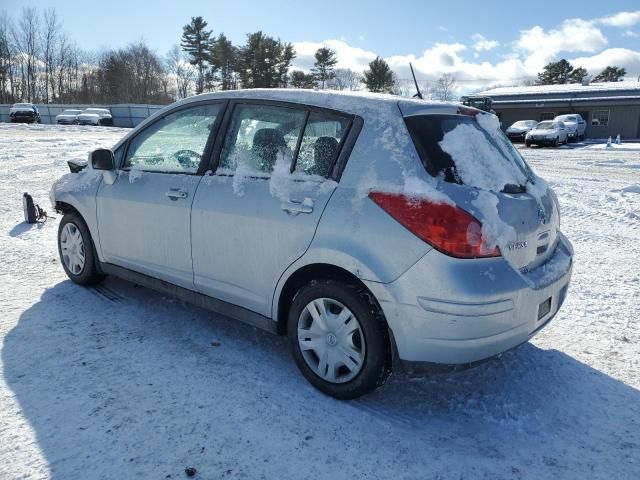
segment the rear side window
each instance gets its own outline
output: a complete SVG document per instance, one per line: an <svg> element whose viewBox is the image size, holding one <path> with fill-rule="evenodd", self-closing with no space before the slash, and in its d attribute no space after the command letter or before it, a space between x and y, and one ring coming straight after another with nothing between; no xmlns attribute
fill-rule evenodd
<svg viewBox="0 0 640 480"><path fill-rule="evenodd" d="M441 147L441 143L447 133L451 132L459 126L466 126L466 130L470 133L467 144L460 145L460 148L465 150L465 160L470 158L479 170L486 170L485 174L490 174L494 171L506 170L511 171L515 168L518 174L513 175L514 179L521 180L532 175L529 167L505 135L500 132L492 135L480 127L474 117L463 115L419 115L405 118L406 125L411 136L424 167L431 176L442 178L445 182L461 184L470 183L464 181L465 172L470 166L468 161L463 165L457 165L451 155ZM491 158L485 158L489 151Z"/></svg>
<svg viewBox="0 0 640 480"><path fill-rule="evenodd" d="M226 135L219 167L216 173L223 174L233 173L237 167L241 165L257 173L270 174L277 161L285 161L291 164L301 134L304 127L307 114L306 110L267 105L254 105L240 104L235 107L230 125Z"/></svg>
<svg viewBox="0 0 640 480"><path fill-rule="evenodd" d="M304 134L296 163L295 172L326 177L329 175L338 155L342 142L345 137L351 120L329 112L314 112L310 113L305 129Z"/></svg>

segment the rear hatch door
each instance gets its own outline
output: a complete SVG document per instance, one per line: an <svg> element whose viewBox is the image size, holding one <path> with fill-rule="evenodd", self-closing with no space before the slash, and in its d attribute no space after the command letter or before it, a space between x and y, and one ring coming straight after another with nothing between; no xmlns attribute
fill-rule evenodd
<svg viewBox="0 0 640 480"><path fill-rule="evenodd" d="M425 114L406 116L405 121L426 171L431 175L441 180L441 188L458 206L470 212L482 223L483 235L488 247L499 246L503 255L512 266L523 272L541 265L552 255L556 245L559 225L557 201L544 180L536 176L516 149L500 129L497 118L493 114L480 114L474 115L452 114Z"/></svg>

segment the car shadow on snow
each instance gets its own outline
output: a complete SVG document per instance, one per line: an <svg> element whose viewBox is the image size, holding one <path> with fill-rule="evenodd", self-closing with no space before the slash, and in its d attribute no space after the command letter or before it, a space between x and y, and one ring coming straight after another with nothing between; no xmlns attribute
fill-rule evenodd
<svg viewBox="0 0 640 480"><path fill-rule="evenodd" d="M376 458L389 467L400 458L429 463L451 473L460 458L476 458L506 473L502 478L519 478L528 470L559 476L583 470L593 477L627 478L640 467L637 451L640 446L640 392L558 351L541 349L528 344L471 370L413 379L398 375L373 394L351 402L340 402L324 396L311 388L296 370L284 340L122 281L110 278L98 288L81 288L66 280L47 290L38 301L22 313L17 326L5 337L2 352L5 380L14 392L21 412L34 430L52 478L107 478L164 478L168 475L179 476L186 465L195 464L217 478L229 469L255 479L262 473L287 477L287 468L304 460L309 472L326 473L328 458L332 468L360 472L381 466L358 464L372 457L340 454L345 445L376 442ZM309 456L304 446L316 440L321 443L316 457ZM437 450L437 457L424 453Z"/></svg>

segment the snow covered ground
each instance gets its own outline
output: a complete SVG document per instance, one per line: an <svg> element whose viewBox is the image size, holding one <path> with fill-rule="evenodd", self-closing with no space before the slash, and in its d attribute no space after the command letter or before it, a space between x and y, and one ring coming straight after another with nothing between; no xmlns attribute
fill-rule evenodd
<svg viewBox="0 0 640 480"><path fill-rule="evenodd" d="M298 374L283 340L112 278L96 289L80 288L67 280L58 261L55 241L58 218L34 227L22 223L21 193L26 190L47 210L51 181L67 171L66 159L84 158L91 147L114 143L126 130L83 127L0 125L0 367L0 478L108 479L149 478L184 478L187 465L197 468L197 478L298 479L306 478L511 479L571 478L640 479L640 151L535 148L521 150L535 170L551 182L561 201L563 229L576 249L574 279L563 311L534 341L472 370L415 379L395 375L384 388L358 401L340 402L319 394Z"/></svg>

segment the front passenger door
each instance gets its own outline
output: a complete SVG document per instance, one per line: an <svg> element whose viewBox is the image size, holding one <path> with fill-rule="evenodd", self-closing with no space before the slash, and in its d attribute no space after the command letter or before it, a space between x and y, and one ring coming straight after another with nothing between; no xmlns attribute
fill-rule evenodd
<svg viewBox="0 0 640 480"><path fill-rule="evenodd" d="M191 207L197 186L201 179L203 159L208 160L224 103L192 105L170 112L138 133L130 140L117 178L112 186L102 181L96 199L100 246L106 262L140 272L188 288L193 288L193 269L191 255L190 222Z"/></svg>

